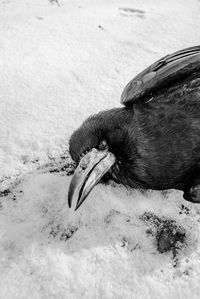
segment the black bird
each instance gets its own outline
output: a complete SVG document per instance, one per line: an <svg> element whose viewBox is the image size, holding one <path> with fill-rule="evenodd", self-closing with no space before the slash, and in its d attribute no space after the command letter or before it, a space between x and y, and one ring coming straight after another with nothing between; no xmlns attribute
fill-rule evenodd
<svg viewBox="0 0 200 299"><path fill-rule="evenodd" d="M74 192L78 190L78 199L76 205L76 210L81 205L92 189L100 180L111 179L127 187L136 188L161 190L166 189L176 189L183 190L185 199L194 202L200 203L200 46L195 46L168 55L156 62L142 72L129 82L122 93L121 102L125 107L106 110L90 117L72 134L69 144L69 151L73 159L78 165L69 187L68 200L69 207L71 207Z"/></svg>

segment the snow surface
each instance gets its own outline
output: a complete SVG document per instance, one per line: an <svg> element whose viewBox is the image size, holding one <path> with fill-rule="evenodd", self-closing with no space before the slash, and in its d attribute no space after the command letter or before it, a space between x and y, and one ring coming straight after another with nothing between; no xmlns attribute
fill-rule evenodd
<svg viewBox="0 0 200 299"><path fill-rule="evenodd" d="M1 190L0 215L0 298L138 298L194 298L200 298L200 241L199 237L200 207L184 201L181 192L175 191L161 193L155 191L143 193L136 191L128 191L119 185L96 186L86 201L76 213L68 209L66 198L70 179L62 170L62 166L70 162L67 152L69 138L74 129L78 127L86 117L101 110L119 106L119 100L122 89L129 80L145 67L167 54L185 47L200 44L200 2L196 0L109 0L62 0L58 1L36 0L0 0L0 186ZM157 235L159 228L150 216L148 221L144 221L144 214L155 215L160 219L173 221L186 233L186 241L175 258L172 252L159 253L157 249Z"/></svg>

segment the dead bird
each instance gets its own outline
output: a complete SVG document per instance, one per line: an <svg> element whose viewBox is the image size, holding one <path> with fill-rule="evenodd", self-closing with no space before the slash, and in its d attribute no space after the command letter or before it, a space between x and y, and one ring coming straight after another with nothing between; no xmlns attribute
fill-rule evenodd
<svg viewBox="0 0 200 299"><path fill-rule="evenodd" d="M153 189L157 190L172 189L183 190L185 199L196 203L200 203L200 46L194 46L168 55L156 62L139 74L126 85L121 97L121 102L124 107L103 111L86 119L81 126L72 135L69 142L69 151L73 160L78 164L70 185L68 195L68 203L70 208L75 191L78 189L78 197L75 209L78 209L96 184L101 181L111 179L118 183L131 188Z"/></svg>

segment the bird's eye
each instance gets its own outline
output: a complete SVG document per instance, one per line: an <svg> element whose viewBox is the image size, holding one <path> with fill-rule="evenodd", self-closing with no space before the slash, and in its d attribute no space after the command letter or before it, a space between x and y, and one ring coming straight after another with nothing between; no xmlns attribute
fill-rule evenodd
<svg viewBox="0 0 200 299"><path fill-rule="evenodd" d="M104 150L108 149L108 146L106 141L104 140L102 140L99 145L99 149L103 151Z"/></svg>

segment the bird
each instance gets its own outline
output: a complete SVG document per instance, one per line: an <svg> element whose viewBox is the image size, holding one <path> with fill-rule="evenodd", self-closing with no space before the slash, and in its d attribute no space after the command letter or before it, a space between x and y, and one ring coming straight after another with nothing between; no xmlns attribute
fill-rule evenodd
<svg viewBox="0 0 200 299"><path fill-rule="evenodd" d="M132 189L149 189L158 190L175 189L183 191L183 198L194 203L200 203L200 46L193 46L165 56L148 67L129 82L124 89L121 96L121 102L123 106L99 112L87 118L78 129L73 132L69 141L69 153L77 165L68 190L68 204L70 209L73 200L76 196L75 211L80 207L96 184L113 180L117 183Z"/></svg>

